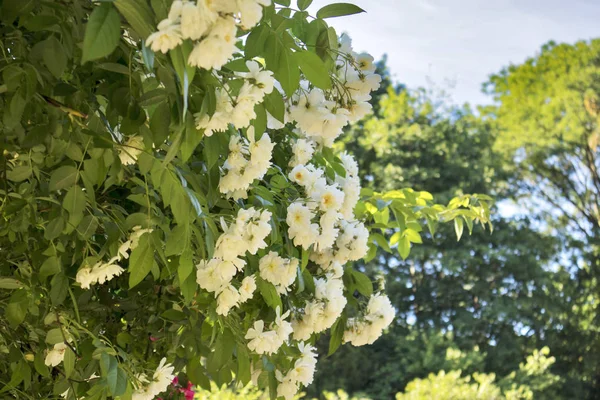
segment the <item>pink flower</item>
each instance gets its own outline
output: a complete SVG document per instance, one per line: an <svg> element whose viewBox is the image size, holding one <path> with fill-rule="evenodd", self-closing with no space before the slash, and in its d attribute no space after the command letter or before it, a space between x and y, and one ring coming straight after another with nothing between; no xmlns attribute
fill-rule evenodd
<svg viewBox="0 0 600 400"><path fill-rule="evenodd" d="M149 337L150 341L154 342L158 340L158 338L151 336Z"/></svg>
<svg viewBox="0 0 600 400"><path fill-rule="evenodd" d="M178 377L176 376L175 376L172 381L172 385L178 385L179 383Z"/></svg>

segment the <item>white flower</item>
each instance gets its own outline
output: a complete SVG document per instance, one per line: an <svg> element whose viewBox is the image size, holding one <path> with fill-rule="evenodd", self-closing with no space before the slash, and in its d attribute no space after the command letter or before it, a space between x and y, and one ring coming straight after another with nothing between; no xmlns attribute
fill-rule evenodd
<svg viewBox="0 0 600 400"><path fill-rule="evenodd" d="M374 59L370 54L366 53L363 53L359 54L354 54L354 58L356 62L359 69L360 70L366 73L374 73L376 69L376 67L374 63Z"/></svg>
<svg viewBox="0 0 600 400"><path fill-rule="evenodd" d="M49 366L54 367L61 363L64 359L64 354L68 346L64 342L54 344L53 349L48 352L45 359L45 365Z"/></svg>
<svg viewBox="0 0 600 400"><path fill-rule="evenodd" d="M293 157L290 161L289 165L293 167L300 165L307 164L311 160L315 150L314 142L306 139L298 139L292 146L293 153ZM300 184L300 182L296 182Z"/></svg>
<svg viewBox="0 0 600 400"><path fill-rule="evenodd" d="M165 19L159 23L157 32L152 33L146 40L146 45L148 46L155 52L159 51L166 54L170 50L178 46L182 43L182 38L180 26L169 19Z"/></svg>
<svg viewBox="0 0 600 400"><path fill-rule="evenodd" d="M344 199L344 192L340 190L333 186L327 186L317 194L314 196L316 201L318 201L320 209L325 212L333 210L336 211L340 209L343 203Z"/></svg>
<svg viewBox="0 0 600 400"><path fill-rule="evenodd" d="M289 310L282 315L280 314L281 310L279 306L276 309L276 318L274 322L275 326L275 330L277 334L279 340L283 345L283 342L287 341L289 337L293 332L293 328L290 322L284 320L291 314Z"/></svg>
<svg viewBox="0 0 600 400"><path fill-rule="evenodd" d="M370 321L377 329L384 330L391 324L395 316L395 311L388 297L382 294L374 294L369 300L366 319Z"/></svg>
<svg viewBox="0 0 600 400"><path fill-rule="evenodd" d="M229 89L227 85L223 85L225 86L217 89L215 93L216 99L216 106L214 114L211 117L206 114L198 113L194 114L197 129L204 130L204 134L207 136L211 136L216 131L223 131L227 129L229 122L229 118L233 108L228 92Z"/></svg>
<svg viewBox="0 0 600 400"><path fill-rule="evenodd" d="M237 29L235 24L235 20L231 17L219 17L212 26L207 36L202 41L198 42L190 54L188 60L188 65L206 69L220 69L233 55L237 50L236 43L237 42L236 33Z"/></svg>
<svg viewBox="0 0 600 400"><path fill-rule="evenodd" d="M315 365L311 363L306 362L302 359L296 361L292 369L289 374L290 378L294 381L299 382L306 386L307 385L311 384L314 378L315 369Z"/></svg>
<svg viewBox="0 0 600 400"><path fill-rule="evenodd" d="M194 40L198 39L208 31L219 15L210 9L207 5L205 1L201 0L195 4L192 2L187 2L183 5L181 13L181 31L184 39L189 38Z"/></svg>
<svg viewBox="0 0 600 400"><path fill-rule="evenodd" d="M137 377L141 384L134 392L131 399L140 400L154 400L156 396L165 391L169 386L173 380L174 376L174 367L170 364L166 364L166 358L162 358L152 378L152 381L149 382L146 376L142 374Z"/></svg>
<svg viewBox="0 0 600 400"><path fill-rule="evenodd" d="M253 86L260 92L258 95L260 101L264 95L272 92L274 88L274 82L273 73L267 70L261 69L260 65L257 61L250 60L246 61L246 65L249 71L250 72L240 72L236 74L242 77Z"/></svg>
<svg viewBox="0 0 600 400"><path fill-rule="evenodd" d="M274 331L264 331L264 321L260 320L256 320L252 328L249 328L245 336L245 339L249 339L248 348L258 354L271 354L277 351L280 345L278 345L279 341L278 334Z"/></svg>
<svg viewBox="0 0 600 400"><path fill-rule="evenodd" d="M260 260L259 264L260 276L265 280L273 284L281 295L282 294L287 292L287 288L294 283L296 277L297 269L299 263L297 259L287 259L280 257L276 252L270 252Z"/></svg>
<svg viewBox="0 0 600 400"><path fill-rule="evenodd" d="M131 246L131 250L134 250L138 245L139 240L143 234L148 233L152 233L153 231L154 230L150 228L142 229L141 226L135 226L132 228L132 232L130 235Z"/></svg>
<svg viewBox="0 0 600 400"><path fill-rule="evenodd" d="M262 17L262 6L268 6L271 4L271 0L236 0L240 13L240 24L243 29L249 29L255 26L259 22Z"/></svg>
<svg viewBox="0 0 600 400"><path fill-rule="evenodd" d="M240 298L240 303L246 302L248 300L252 298L255 291L257 287L256 282L254 275L252 275L244 278L242 282L239 290Z"/></svg>
<svg viewBox="0 0 600 400"><path fill-rule="evenodd" d="M92 273L92 268L90 267L84 267L77 272L76 277L76 282L79 283L82 289L89 289L91 285L95 283L96 282L96 278Z"/></svg>
<svg viewBox="0 0 600 400"><path fill-rule="evenodd" d="M166 358L162 358L154 374L153 375L153 379L149 386L151 387L153 392L157 395L162 392L166 390L173 380L174 376L174 367L170 364L166 364Z"/></svg>
<svg viewBox="0 0 600 400"><path fill-rule="evenodd" d="M231 308L235 307L238 303L240 299L239 293L232 285L228 285L218 294L217 299L217 307L216 312L220 315L227 315Z"/></svg>
<svg viewBox="0 0 600 400"><path fill-rule="evenodd" d="M277 387L277 397L283 397L287 400L293 400L298 392L298 386L293 380L289 379L283 379L282 379Z"/></svg>
<svg viewBox="0 0 600 400"><path fill-rule="evenodd" d="M167 18L172 21L176 21L177 20L181 17L183 5L183 1L181 0L175 0L171 5L171 7Z"/></svg>
<svg viewBox="0 0 600 400"><path fill-rule="evenodd" d="M136 163L139 156L142 152L144 147L143 136L132 136L126 141L125 145L118 148L119 158L123 165L132 165Z"/></svg>
<svg viewBox="0 0 600 400"><path fill-rule="evenodd" d="M98 266L94 266L92 273L93 277L99 284L103 284L108 281L112 280L116 276L120 276L124 271L124 269L114 263L118 260L118 257L115 257L107 263L102 264Z"/></svg>

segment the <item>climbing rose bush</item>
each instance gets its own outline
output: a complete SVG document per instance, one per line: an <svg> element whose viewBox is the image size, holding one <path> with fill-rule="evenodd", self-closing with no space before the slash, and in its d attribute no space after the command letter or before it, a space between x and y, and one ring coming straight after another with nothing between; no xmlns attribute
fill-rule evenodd
<svg viewBox="0 0 600 400"><path fill-rule="evenodd" d="M294 8L289 1L251 0L119 0L97 3L81 0L55 2L4 0L1 7L2 51L0 97L2 140L0 255L0 305L3 310L0 331L0 391L17 398L153 399L174 393L190 397L192 384L210 390L211 382L244 386L251 381L275 398L291 399L312 380L319 359L314 344L320 334L330 335L329 354L346 342L356 346L373 343L393 321L395 311L383 288L360 271L362 263L376 257L378 248L406 258L412 245L421 243L422 224L433 234L437 222L454 221L459 237L465 225L489 222L487 196L460 196L445 206L434 204L429 193L404 189L383 194L361 189L358 167L353 155L334 150L334 143L347 125L358 121L371 111L371 94L381 83L370 55L354 51L349 35L338 35L325 19L363 11L347 3L326 5L311 17L306 10L312 1L299 0Z"/></svg>

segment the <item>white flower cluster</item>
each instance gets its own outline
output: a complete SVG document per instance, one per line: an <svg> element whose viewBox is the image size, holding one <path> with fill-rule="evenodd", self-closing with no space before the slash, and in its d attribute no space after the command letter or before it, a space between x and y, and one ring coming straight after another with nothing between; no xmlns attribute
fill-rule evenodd
<svg viewBox="0 0 600 400"><path fill-rule="evenodd" d="M284 376L280 371L276 371L276 379L280 382L277 388L277 397L283 397L287 400L291 400L295 398L299 388L299 383L306 386L312 383L316 367L317 360L315 348L309 344L301 342L297 344L302 356L295 361L294 365Z"/></svg>
<svg viewBox="0 0 600 400"><path fill-rule="evenodd" d="M150 382L145 375L139 375L138 378L140 385L135 391L132 396L132 400L154 400L156 396L165 391L169 386L175 377L174 372L174 367L170 364L166 364L166 358L162 358Z"/></svg>
<svg viewBox="0 0 600 400"><path fill-rule="evenodd" d="M362 258L367 252L366 242L368 238L368 232L361 223L354 221L353 211L359 199L360 191L360 182L357 175L358 169L353 158L347 154L342 154L341 159L346 172L346 177L336 176L335 182L329 183L323 170L310 164L305 165L301 164L296 165L289 174L289 179L303 187L307 197L306 201L299 200L291 204L287 210L288 233L295 245L300 246L307 250L312 246L315 252L326 252L334 247L349 247L354 250L348 258L339 258L342 263ZM340 229L347 229L350 233L340 238Z"/></svg>
<svg viewBox="0 0 600 400"><path fill-rule="evenodd" d="M249 339L248 348L258 354L271 354L276 353L279 349L288 339L292 331L292 327L290 323L284 320L289 316L290 311L288 311L282 315L280 313L280 308L277 307L275 320L269 328L271 330L264 330L265 324L263 320L259 320L255 321L253 327L248 329L244 339Z"/></svg>
<svg viewBox="0 0 600 400"><path fill-rule="evenodd" d="M290 286L294 283L296 276L299 263L298 259L286 259L281 257L276 253L271 251L268 254L261 258L259 263L260 277L266 281L272 283L280 294L286 294Z"/></svg>
<svg viewBox="0 0 600 400"><path fill-rule="evenodd" d="M139 226L134 227L129 239L120 246L118 252L117 256L113 257L106 263L100 261L90 267L81 268L77 273L76 280L83 289L89 289L91 285L96 283L103 284L111 280L116 276L120 275L124 272L123 268L116 264L118 262L129 257L128 251L133 251L137 246L140 238L143 234L152 232L152 229L143 229Z"/></svg>
<svg viewBox="0 0 600 400"><path fill-rule="evenodd" d="M360 346L372 343L381 336L383 332L391 323L395 315L395 311L388 297L383 294L375 294L369 300L365 314L363 316L349 319L347 325L347 329L344 333L343 342L349 342L355 346Z"/></svg>
<svg viewBox="0 0 600 400"><path fill-rule="evenodd" d="M304 312L299 318L292 320L292 325L294 330L293 337L296 340L308 340L312 334L322 332L331 327L340 316L347 303L344 293L344 285L341 278L329 274L322 278L314 278L315 290L314 298L308 301L304 307Z"/></svg>
<svg viewBox="0 0 600 400"><path fill-rule="evenodd" d="M304 135L327 147L331 147L335 139L342 133L342 129L348 124L358 121L363 118L371 111L372 107L368 101L371 99L371 92L378 89L382 78L375 72L375 66L373 62L373 57L365 53L359 55L352 50L350 38L346 35L342 35L340 39L338 57L336 63L336 75L332 89L327 91L316 88L309 88L308 82L302 81L303 90L296 93L289 99L287 120L295 121Z"/></svg>
<svg viewBox="0 0 600 400"><path fill-rule="evenodd" d="M246 198L248 189L254 180L263 178L271 165L271 161L274 144L267 133L264 133L258 141L255 140L254 127L251 127L247 130L248 140L243 139L240 135L232 135L230 139L229 148L230 152L223 168L228 171L221 179L219 183L219 188L220 192L235 199Z"/></svg>
<svg viewBox="0 0 600 400"><path fill-rule="evenodd" d="M146 45L156 52L166 53L180 45L187 39L194 41L194 47L187 60L189 65L207 69L219 69L230 59L237 50L237 25L246 30L256 25L262 17L263 7L271 5L271 0L199 0L195 1L183 0L175 0L172 4L167 18L161 21L157 27L158 31L151 34L146 41Z"/></svg>
<svg viewBox="0 0 600 400"><path fill-rule="evenodd" d="M272 214L268 211L259 211L252 208L247 209L240 209L235 221L229 227L222 221L224 233L217 240L213 257L209 260L202 260L197 266L197 282L201 288L217 295L217 313L221 315L227 315L232 308L251 299L256 288L255 278L250 276L244 279L239 290L233 286L232 281L235 275L244 269L246 262L243 258L247 252L254 255L258 250L266 247L265 239L271 231L270 219Z"/></svg>
<svg viewBox="0 0 600 400"><path fill-rule="evenodd" d="M248 127L251 121L256 118L255 106L263 101L265 95L273 91L275 81L272 76L272 72L262 69L257 61L247 61L246 64L249 72L237 72L238 77L245 79L235 99L228 84L226 83L216 91L216 105L214 114L210 116L204 112L195 113L196 129L203 129L206 136L210 136L216 131L222 131L226 130L230 123L236 128L240 129Z"/></svg>

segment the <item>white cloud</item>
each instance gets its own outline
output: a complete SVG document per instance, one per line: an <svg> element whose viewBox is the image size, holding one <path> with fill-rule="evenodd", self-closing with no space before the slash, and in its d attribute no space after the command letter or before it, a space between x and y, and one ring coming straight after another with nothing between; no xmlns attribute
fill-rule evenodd
<svg viewBox="0 0 600 400"><path fill-rule="evenodd" d="M355 48L360 51L368 51L378 58L387 53L390 67L395 78L411 87L427 85L427 76L442 87L447 79L455 81L456 86L451 92L456 102L484 103L491 101L480 92L481 85L488 77L510 63L519 63L538 52L541 46L550 40L561 42L573 42L579 39L589 39L599 34L597 18L600 13L600 1L589 0L437 0L352 0L368 13L328 20L339 32L348 31L353 39ZM310 10L315 11L322 6L332 2L328 0L315 0Z"/></svg>

